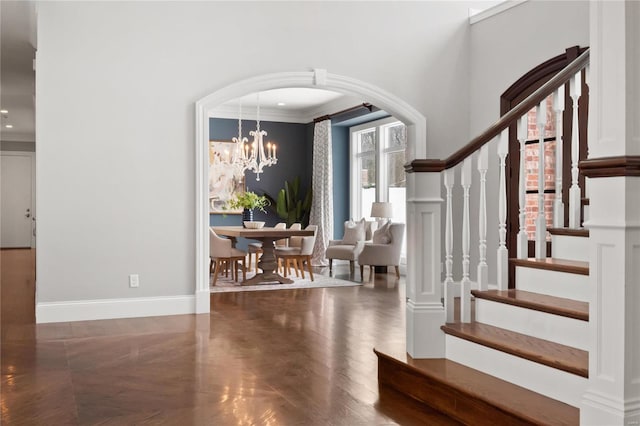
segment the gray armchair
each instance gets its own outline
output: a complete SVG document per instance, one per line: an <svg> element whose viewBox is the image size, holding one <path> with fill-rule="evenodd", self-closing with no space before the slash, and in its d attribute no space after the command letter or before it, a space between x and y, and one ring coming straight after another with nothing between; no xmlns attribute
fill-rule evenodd
<svg viewBox="0 0 640 426"><path fill-rule="evenodd" d="M378 233L374 234L374 242L365 244L361 252L358 257L358 262L360 266L361 280L363 276L364 265L370 265L370 277L372 274L373 266L387 266L391 265L395 266L396 274L398 278L400 276L399 269L400 255L404 234L405 224L401 223L391 223L388 227L388 231L385 235L381 235L377 243L376 237ZM378 232L384 232L382 227Z"/></svg>
<svg viewBox="0 0 640 426"><path fill-rule="evenodd" d="M377 228L378 223L375 221L363 221L364 231L358 235L352 231L355 225L350 221L345 221L345 232L342 240L330 240L325 255L329 260L330 276L332 273L333 259L348 260L350 264L350 273L354 274L354 265L356 260L363 249L367 241L370 241L374 232Z"/></svg>

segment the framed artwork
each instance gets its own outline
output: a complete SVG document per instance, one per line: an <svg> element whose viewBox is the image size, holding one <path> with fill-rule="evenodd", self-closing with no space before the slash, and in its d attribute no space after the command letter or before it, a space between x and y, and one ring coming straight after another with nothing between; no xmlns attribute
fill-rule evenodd
<svg viewBox="0 0 640 426"><path fill-rule="evenodd" d="M229 164L229 160L231 152L235 145L233 141L209 141L209 194L210 214L242 214L242 209L237 210L223 209L224 205L232 198L234 194L244 192L245 185L244 174L239 174L233 166Z"/></svg>

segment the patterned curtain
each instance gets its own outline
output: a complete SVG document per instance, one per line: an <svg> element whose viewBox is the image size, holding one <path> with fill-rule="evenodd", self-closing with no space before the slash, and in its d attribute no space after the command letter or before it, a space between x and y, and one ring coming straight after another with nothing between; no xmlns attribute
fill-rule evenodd
<svg viewBox="0 0 640 426"><path fill-rule="evenodd" d="M333 236L333 209L332 154L331 121L329 119L316 123L314 129L312 182L313 200L310 215L310 223L318 226L317 235L312 257L312 265L317 266L324 266L328 265L325 253L329 241Z"/></svg>

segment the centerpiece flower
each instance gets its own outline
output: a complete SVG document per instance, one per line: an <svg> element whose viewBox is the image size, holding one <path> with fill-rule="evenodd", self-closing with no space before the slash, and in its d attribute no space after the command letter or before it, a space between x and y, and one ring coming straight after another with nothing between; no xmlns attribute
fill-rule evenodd
<svg viewBox="0 0 640 426"><path fill-rule="evenodd" d="M228 209L243 209L243 221L253 221L253 210L258 209L264 213L266 213L265 207L270 205L270 201L263 195L261 196L251 191L246 191L243 193L237 193L226 203L225 208Z"/></svg>
<svg viewBox="0 0 640 426"><path fill-rule="evenodd" d="M264 208L270 204L269 200L264 195L260 196L254 192L250 191L247 191L243 193L237 193L227 202L226 207L230 209L240 209L251 210L258 209L266 214L266 210Z"/></svg>

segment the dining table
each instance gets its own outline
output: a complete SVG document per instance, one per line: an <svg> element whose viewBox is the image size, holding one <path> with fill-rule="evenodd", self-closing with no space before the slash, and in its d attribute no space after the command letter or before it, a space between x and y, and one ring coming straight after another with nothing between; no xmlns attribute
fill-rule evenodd
<svg viewBox="0 0 640 426"><path fill-rule="evenodd" d="M313 230L304 230L280 229L272 227L263 227L258 229L246 228L242 226L213 226L212 228L216 234L236 240L240 237L261 241L263 253L258 263L258 267L263 271L250 279L246 279L240 284L247 285L278 282L282 284L293 283L293 280L279 274L277 260L275 253L275 241L296 236L302 237L315 235Z"/></svg>

